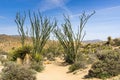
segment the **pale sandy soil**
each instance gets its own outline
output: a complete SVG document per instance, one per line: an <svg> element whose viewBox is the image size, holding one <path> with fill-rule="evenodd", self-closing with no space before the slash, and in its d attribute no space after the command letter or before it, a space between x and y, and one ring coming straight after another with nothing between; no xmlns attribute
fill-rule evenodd
<svg viewBox="0 0 120 80"><path fill-rule="evenodd" d="M91 79L85 79L84 76L88 74L88 69L89 71L90 67L89 65L87 69L86 67L86 69L77 71L77 73L76 74L70 73L68 73L69 70L68 69L69 65L64 65L63 62L64 61L58 60L54 62L48 62L46 63L50 63L52 64L47 64L43 65L45 66L45 68L42 72L38 73L37 72L36 78L37 76L37 80L104 80L102 79L95 79L97 78ZM115 77L110 79L104 79L107 80L120 80L120 76L117 76L119 77ZM0 66L0 73L1 71L3 67L4 66Z"/></svg>
<svg viewBox="0 0 120 80"><path fill-rule="evenodd" d="M45 70L43 72L39 73L37 73L37 80L89 80L87 79L83 79L86 74L87 76L88 70L89 68L79 71L77 74L69 73L68 74L68 69L69 65L65 66L62 64L63 62L59 60L59 61L54 62L50 64L46 64L45 66ZM99 80L97 79L88 79L91 80Z"/></svg>
<svg viewBox="0 0 120 80"><path fill-rule="evenodd" d="M45 68L44 71L40 72L42 73L37 73L37 80L104 80L102 79L95 79L97 78L89 79L85 79L84 76L88 74L88 69L89 71L90 67L89 65L88 68L85 68L87 69L77 71L77 73L76 74L70 73L68 73L69 70L68 69L69 65L66 65L66 66L62 64L64 62L62 60L58 59L56 60L58 61L53 62L50 64L45 64ZM107 80L120 80L120 76L112 78L108 79L104 79ZM49 63L48 61L47 63Z"/></svg>

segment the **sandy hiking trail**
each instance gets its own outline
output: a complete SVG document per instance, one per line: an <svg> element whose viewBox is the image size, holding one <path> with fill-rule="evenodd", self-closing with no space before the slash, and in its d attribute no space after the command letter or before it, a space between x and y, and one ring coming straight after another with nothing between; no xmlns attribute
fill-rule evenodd
<svg viewBox="0 0 120 80"><path fill-rule="evenodd" d="M45 66L45 70L40 73L37 73L37 80L85 80L85 79L83 79L86 74L87 76L88 70L88 69L83 70L78 73L74 75L73 73L68 73L69 70L68 69L69 65L66 66L62 64L63 62L59 60L57 60L57 61L50 64L46 64ZM86 80L89 80L87 78Z"/></svg>
<svg viewBox="0 0 120 80"><path fill-rule="evenodd" d="M76 74L70 73L68 73L69 69L68 71L69 65L64 65L62 60L58 59L56 61L51 63L52 64L45 64L45 68L42 72L38 73L37 73L36 77L37 75L37 80L102 80L104 79L93 78L89 79L85 79L84 76L87 75L89 70L91 66L88 66L88 68L81 70L79 70ZM106 79L104 80L120 80L120 77L116 77L118 76L112 78Z"/></svg>

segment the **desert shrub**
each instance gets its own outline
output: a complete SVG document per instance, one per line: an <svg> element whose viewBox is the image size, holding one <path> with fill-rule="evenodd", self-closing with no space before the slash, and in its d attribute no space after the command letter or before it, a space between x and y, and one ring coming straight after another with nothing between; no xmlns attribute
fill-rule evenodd
<svg viewBox="0 0 120 80"><path fill-rule="evenodd" d="M1 49L0 50L0 61L2 64L8 60L8 53L4 51Z"/></svg>
<svg viewBox="0 0 120 80"><path fill-rule="evenodd" d="M80 52L82 53L85 54L86 58L87 58L87 62L88 64L91 64L97 61L98 60L98 56L101 55L103 53L104 55L105 51L107 51L107 50L112 50L112 47L111 46L102 45L103 43L101 44L100 43L86 44L86 45L85 44L83 48L80 49ZM102 51L102 52L101 51ZM103 52L104 51L104 52Z"/></svg>
<svg viewBox="0 0 120 80"><path fill-rule="evenodd" d="M47 44L47 48L44 48L42 52L44 57L45 57L49 60L55 60L55 57L60 57L63 53L63 49L61 45L57 42L53 41L54 42L51 42ZM52 46L51 47L51 45L52 45Z"/></svg>
<svg viewBox="0 0 120 80"><path fill-rule="evenodd" d="M22 46L24 47L20 47L14 50L11 54L11 60L14 61L18 58L21 58L23 60L25 58L26 54L30 54L32 50L31 46Z"/></svg>
<svg viewBox="0 0 120 80"><path fill-rule="evenodd" d="M116 50L112 51L113 50L105 50L100 52L102 53L97 55L97 56L99 60L100 61L98 61L94 63L89 71L88 77L89 76L90 77L103 78L107 78L119 75L120 73L120 52Z"/></svg>
<svg viewBox="0 0 120 80"><path fill-rule="evenodd" d="M69 68L69 72L71 72L75 71L79 69L83 69L86 68L87 62L87 56L83 53L81 54L80 52L77 56L75 63L72 64Z"/></svg>
<svg viewBox="0 0 120 80"><path fill-rule="evenodd" d="M111 46L107 46L103 45L98 48L96 49L99 50L111 50L113 48Z"/></svg>
<svg viewBox="0 0 120 80"><path fill-rule="evenodd" d="M76 62L69 67L69 72L72 72L79 69L83 69L86 68L86 63L83 61L79 61L81 62Z"/></svg>
<svg viewBox="0 0 120 80"><path fill-rule="evenodd" d="M0 49L0 55L7 55L9 53L5 51L3 51L5 50Z"/></svg>
<svg viewBox="0 0 120 80"><path fill-rule="evenodd" d="M37 53L36 54L32 54L33 61L37 62L41 62L43 60L43 56L41 54Z"/></svg>
<svg viewBox="0 0 120 80"><path fill-rule="evenodd" d="M111 60L109 59L115 59L113 60L118 61L120 58L120 50L116 49L117 50L104 50L98 51L97 55L96 53L98 59L102 61L106 61L107 59Z"/></svg>
<svg viewBox="0 0 120 80"><path fill-rule="evenodd" d="M47 52L49 53L46 53L46 56L48 60L53 61L55 60L55 54L51 52Z"/></svg>
<svg viewBox="0 0 120 80"><path fill-rule="evenodd" d="M9 62L5 64L1 74L1 79L0 80L36 80L35 73L36 72L34 72L30 69L23 67L25 66L16 65L18 64L11 62Z"/></svg>
<svg viewBox="0 0 120 80"><path fill-rule="evenodd" d="M41 72L44 68L44 67L42 63L43 62L37 62L33 61L30 66L30 68L36 70L34 71Z"/></svg>
<svg viewBox="0 0 120 80"><path fill-rule="evenodd" d="M120 39L117 38L113 40L114 42L115 47L116 46L120 46Z"/></svg>
<svg viewBox="0 0 120 80"><path fill-rule="evenodd" d="M98 60L98 59L94 53L90 53L92 54L88 54L87 63L88 64L92 64Z"/></svg>
<svg viewBox="0 0 120 80"><path fill-rule="evenodd" d="M0 55L0 62L3 64L8 61L7 56L8 55Z"/></svg>

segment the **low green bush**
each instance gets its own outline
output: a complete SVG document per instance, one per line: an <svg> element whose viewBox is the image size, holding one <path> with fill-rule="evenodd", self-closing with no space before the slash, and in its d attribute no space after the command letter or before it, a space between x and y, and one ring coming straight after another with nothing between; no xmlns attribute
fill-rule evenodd
<svg viewBox="0 0 120 80"><path fill-rule="evenodd" d="M5 50L0 49L0 55L8 55L8 52L4 51Z"/></svg>
<svg viewBox="0 0 120 80"><path fill-rule="evenodd" d="M22 46L24 47L20 47L16 49L12 52L10 56L11 56L11 60L14 61L18 60L17 59L17 58L21 58L23 60L25 58L26 54L30 54L32 49L31 46Z"/></svg>
<svg viewBox="0 0 120 80"><path fill-rule="evenodd" d="M100 61L98 61L94 63L89 71L88 75L89 77L104 78L108 78L119 75L120 73L120 51L118 50L106 50L99 52L102 53L97 55L97 56L99 60Z"/></svg>
<svg viewBox="0 0 120 80"><path fill-rule="evenodd" d="M8 52L4 51L5 50L0 49L0 63L2 63L2 64L6 62L8 59Z"/></svg>
<svg viewBox="0 0 120 80"><path fill-rule="evenodd" d="M87 63L87 64L91 64L95 63L98 59L95 54L91 53L93 54L88 54Z"/></svg>
<svg viewBox="0 0 120 80"><path fill-rule="evenodd" d="M7 56L8 55L0 55L0 60L1 64L3 64L8 61Z"/></svg>
<svg viewBox="0 0 120 80"><path fill-rule="evenodd" d="M62 47L58 42L54 41L53 42L49 42L47 45L48 45L46 49L45 47L42 52L44 58L47 58L47 60L54 61L55 59L55 57L59 57L62 56L62 55L64 51ZM52 45L52 46L51 47L51 45Z"/></svg>
<svg viewBox="0 0 120 80"><path fill-rule="evenodd" d="M19 58L22 60L22 64L25 65L27 66L25 67L27 67L34 70L38 72L42 71L44 67L43 66L41 60L42 62L42 55L38 53L34 54L32 54L32 50L33 50L31 46L25 46L18 48L14 50L11 56L11 60L14 61L18 60L16 59ZM26 57L26 54L29 54L29 62L28 63L24 63L27 61L24 61L28 59L28 57Z"/></svg>
<svg viewBox="0 0 120 80"><path fill-rule="evenodd" d="M79 69L83 69L86 68L86 63L82 61L81 62L77 62L73 64L69 67L69 72L72 72Z"/></svg>
<svg viewBox="0 0 120 80"><path fill-rule="evenodd" d="M118 38L117 38L113 40L114 42L114 46L120 46L120 39Z"/></svg>
<svg viewBox="0 0 120 80"><path fill-rule="evenodd" d="M33 61L38 62L38 63L42 61L43 59L43 58L42 54L38 53L34 53L36 54L32 54Z"/></svg>
<svg viewBox="0 0 120 80"><path fill-rule="evenodd" d="M1 79L0 80L36 80L35 72L33 70L29 69L24 66L17 65L17 64L13 62L9 62L5 64L1 74Z"/></svg>
<svg viewBox="0 0 120 80"><path fill-rule="evenodd" d="M43 62L37 62L33 61L30 66L30 68L36 70L34 71L41 72L44 68L44 67L42 63Z"/></svg>
<svg viewBox="0 0 120 80"><path fill-rule="evenodd" d="M87 55L83 53L82 54L80 53L78 54L77 54L75 63L72 64L69 68L69 72L72 72L79 69L83 69L86 68L87 62Z"/></svg>

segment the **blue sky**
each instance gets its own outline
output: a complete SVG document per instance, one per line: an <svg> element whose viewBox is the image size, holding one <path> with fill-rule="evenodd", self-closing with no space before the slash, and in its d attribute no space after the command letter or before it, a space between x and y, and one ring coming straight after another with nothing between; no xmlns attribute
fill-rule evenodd
<svg viewBox="0 0 120 80"><path fill-rule="evenodd" d="M16 13L19 12L23 13L24 11L28 12L28 10L34 11L37 12L38 8L44 16L45 15L46 15L50 17L56 17L58 21L59 22L63 22L63 12L64 14L68 14L71 16L71 20L73 25L73 29L76 30L78 25L79 25L79 17L84 10L87 14L88 14L92 13L95 9L96 12L89 20L84 30L85 30L87 34L86 33L85 39L88 40L97 39L106 40L108 36L110 36L114 38L119 37L120 37L120 0L0 0L0 34L5 34L14 35L18 34L17 29L17 27L14 21ZM27 24L24 26L30 27L29 24Z"/></svg>

